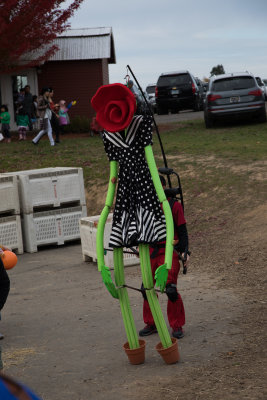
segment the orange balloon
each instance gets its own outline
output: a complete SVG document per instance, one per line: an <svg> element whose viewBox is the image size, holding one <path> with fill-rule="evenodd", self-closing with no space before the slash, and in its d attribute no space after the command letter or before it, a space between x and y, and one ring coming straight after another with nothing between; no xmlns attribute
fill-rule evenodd
<svg viewBox="0 0 267 400"><path fill-rule="evenodd" d="M17 263L17 258L16 254L11 251L5 250L1 257L3 264L6 270L12 269Z"/></svg>

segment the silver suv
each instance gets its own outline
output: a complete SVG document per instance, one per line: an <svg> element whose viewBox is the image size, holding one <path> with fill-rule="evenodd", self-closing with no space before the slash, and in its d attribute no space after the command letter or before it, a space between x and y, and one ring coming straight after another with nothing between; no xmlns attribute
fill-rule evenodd
<svg viewBox="0 0 267 400"><path fill-rule="evenodd" d="M257 118L258 122L266 122L266 114L264 97L261 89L258 85L254 76L249 73L234 73L230 74L223 74L212 77L209 83L209 87L207 93L204 111L204 116L206 128L212 127L215 121L221 119L225 119L229 117L233 117L237 118L249 116Z"/></svg>

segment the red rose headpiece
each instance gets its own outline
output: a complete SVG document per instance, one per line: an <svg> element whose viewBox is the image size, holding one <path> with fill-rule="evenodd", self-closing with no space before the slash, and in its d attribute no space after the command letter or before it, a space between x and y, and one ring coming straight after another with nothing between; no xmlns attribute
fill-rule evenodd
<svg viewBox="0 0 267 400"><path fill-rule="evenodd" d="M114 83L116 84L112 84L101 86L93 97L91 101L92 106L96 112L96 121L106 130L112 132L121 131L129 126L134 114L136 110L136 101L135 97L131 91L124 85L119 83Z"/></svg>

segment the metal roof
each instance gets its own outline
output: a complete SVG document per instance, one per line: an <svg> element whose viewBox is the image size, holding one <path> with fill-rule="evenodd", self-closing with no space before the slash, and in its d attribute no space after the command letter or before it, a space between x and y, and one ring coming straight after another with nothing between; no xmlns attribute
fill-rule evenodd
<svg viewBox="0 0 267 400"><path fill-rule="evenodd" d="M69 29L64 32L57 37L74 37L91 36L108 35L112 34L112 28L110 27L99 27L97 28L87 28L73 29Z"/></svg>
<svg viewBox="0 0 267 400"><path fill-rule="evenodd" d="M69 29L56 38L53 42L60 49L48 60L51 61L82 60L97 59L101 59L105 58L108 59L109 63L116 63L114 40L112 28L106 27L100 28Z"/></svg>

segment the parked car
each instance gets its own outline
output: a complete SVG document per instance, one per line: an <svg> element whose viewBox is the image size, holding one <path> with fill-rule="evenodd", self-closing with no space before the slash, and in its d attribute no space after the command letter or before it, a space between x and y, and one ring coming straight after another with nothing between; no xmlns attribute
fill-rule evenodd
<svg viewBox="0 0 267 400"><path fill-rule="evenodd" d="M248 116L255 117L260 122L266 122L266 114L264 97L260 88L254 76L249 73L232 73L213 76L210 81L204 109L204 116L206 127L208 128L212 127L215 121L221 119L225 119L229 117L233 117L238 118Z"/></svg>
<svg viewBox="0 0 267 400"><path fill-rule="evenodd" d="M200 90L193 75L188 71L177 71L179 72L162 73L158 79L156 89L156 101L158 114L166 114L170 109L172 113L173 112L179 112L180 110L191 109L195 111L200 111L202 104L202 99L201 95Z"/></svg>
<svg viewBox="0 0 267 400"><path fill-rule="evenodd" d="M135 97L136 98L137 106L136 114L139 115L141 114L144 115L149 113L149 111L144 98L142 94L137 85L134 84L133 81L130 80L128 83L128 88L131 90ZM146 93L143 94L146 96ZM148 100L147 96L146 99Z"/></svg>
<svg viewBox="0 0 267 400"><path fill-rule="evenodd" d="M267 99L267 88L264 83L262 79L259 77L255 77L255 78L263 93L265 100Z"/></svg>
<svg viewBox="0 0 267 400"><path fill-rule="evenodd" d="M204 107L206 99L206 95L208 90L209 82L202 82L203 88L203 110L204 108Z"/></svg>
<svg viewBox="0 0 267 400"><path fill-rule="evenodd" d="M201 97L200 110L203 110L203 106L205 101L206 92L206 88L203 81L202 81L197 77L195 77L195 78L199 91Z"/></svg>
<svg viewBox="0 0 267 400"><path fill-rule="evenodd" d="M148 84L148 86L146 88L146 92L149 102L154 113L157 112L156 98L155 96L156 84Z"/></svg>

